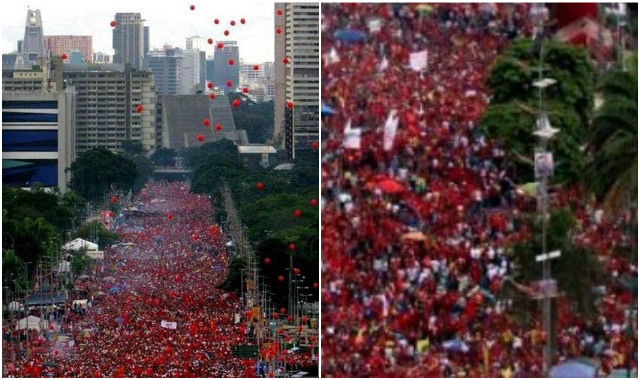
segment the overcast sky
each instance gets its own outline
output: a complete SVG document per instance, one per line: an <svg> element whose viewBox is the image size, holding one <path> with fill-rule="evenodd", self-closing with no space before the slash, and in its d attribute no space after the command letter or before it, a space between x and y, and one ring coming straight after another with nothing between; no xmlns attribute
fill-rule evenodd
<svg viewBox="0 0 640 380"><path fill-rule="evenodd" d="M145 21L145 26L150 26L150 46L160 48L165 42L184 49L186 38L195 35L216 40L237 40L240 48L240 57L248 63L258 63L274 60L274 8L273 1L218 0L168 1L157 1L155 5L145 1L106 0L94 1L12 0L2 2L2 53L14 52L18 40L23 38L27 11L27 7L41 10L44 35L91 35L93 39L93 51L113 55L111 22L117 12L139 12ZM222 34L226 28L231 32L227 38ZM216 17L220 20L219 26L212 23ZM206 54L213 55L213 44ZM246 24L241 25L239 19L246 18ZM231 20L237 21L235 27L230 25ZM193 12L189 8L192 3L196 8Z"/></svg>

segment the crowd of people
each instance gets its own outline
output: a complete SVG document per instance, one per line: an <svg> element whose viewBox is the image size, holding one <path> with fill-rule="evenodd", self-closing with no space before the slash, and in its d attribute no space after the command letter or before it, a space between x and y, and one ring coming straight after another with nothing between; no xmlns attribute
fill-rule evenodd
<svg viewBox="0 0 640 380"><path fill-rule="evenodd" d="M3 344L3 363L8 364L6 376L17 377L239 377L274 376L275 370L267 365L274 361L259 364L255 358L233 358L232 345L255 344L255 340L249 342L246 306L236 294L220 290L217 286L223 282L228 270L227 236L212 221L211 203L206 196L190 194L187 183L149 183L139 196L139 204L145 213L120 222L116 230L122 243L106 251L104 260L96 263L88 279L76 281L76 287L87 293L88 311L75 302L75 310L70 300L60 323L53 322L45 328L45 335L33 330L28 342L16 342L14 347ZM261 356L276 356L290 367L311 366L310 353L292 353L277 345ZM62 335L69 339L58 339Z"/></svg>
<svg viewBox="0 0 640 380"><path fill-rule="evenodd" d="M513 281L514 265L508 246L534 238L534 233L521 216L536 210L536 199L518 189L517 180L507 174L504 149L483 135L477 125L491 98L484 84L491 65L514 37L532 35L540 9L524 4L344 4L322 4L322 102L333 110L323 117L322 196L322 376L377 377L538 377L543 375L542 351L547 339L538 315L521 322L514 312L514 296L505 296L504 288L527 289ZM601 360L601 375L630 366L637 369L637 326L629 339L626 313L633 298L630 291L611 282L604 285L598 320L592 323L574 313L574 304L563 298L555 302L560 313L554 363L583 356ZM593 205L582 205L577 211L579 223L578 243L599 247L598 255L608 268L614 265L616 275L638 275L634 263L612 256L613 246L623 240L619 219L608 222L594 217L600 211ZM551 201L557 206L581 199L573 189L560 190ZM391 144L385 137L385 126L396 116L399 125ZM411 54L426 51L428 60L422 70L411 62ZM360 133L354 140L351 134L356 127Z"/></svg>

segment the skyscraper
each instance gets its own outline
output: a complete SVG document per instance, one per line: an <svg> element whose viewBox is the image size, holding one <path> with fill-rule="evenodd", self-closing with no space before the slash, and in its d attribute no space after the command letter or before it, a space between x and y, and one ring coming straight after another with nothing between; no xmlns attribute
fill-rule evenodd
<svg viewBox="0 0 640 380"><path fill-rule="evenodd" d="M115 20L117 24L113 31L113 47L114 51L113 62L115 63L130 64L132 68L138 70L142 68L145 51L149 44L148 40L149 32L147 28L145 31L144 22L140 13L116 13Z"/></svg>
<svg viewBox="0 0 640 380"><path fill-rule="evenodd" d="M68 53L76 50L81 52L85 62L92 62L92 36L61 35L53 35L51 36L44 36L46 49L54 56L60 56L64 53Z"/></svg>
<svg viewBox="0 0 640 380"><path fill-rule="evenodd" d="M317 141L319 137L319 27L319 5L311 3L275 3L275 27L280 28L281 33L275 35L275 80L274 141L285 146L291 157L295 158L295 149L311 149L312 142ZM295 105L289 113L286 109L286 105L290 100ZM286 65L280 64L284 58L288 58L290 63ZM277 10L282 10L282 15L277 15Z"/></svg>
<svg viewBox="0 0 640 380"><path fill-rule="evenodd" d="M156 93L159 95L174 95L180 93L180 73L182 62L182 53L180 49L170 49L163 51L152 51L147 54L145 65L153 74L156 85Z"/></svg>
<svg viewBox="0 0 640 380"><path fill-rule="evenodd" d="M40 11L39 9L33 10L29 9L27 13L24 39L19 49L20 54L16 57L15 68L18 69L30 69L32 66L37 64L38 57L46 57L46 53L43 32L42 21Z"/></svg>
<svg viewBox="0 0 640 380"><path fill-rule="evenodd" d="M214 86L226 93L235 91L239 83L239 48L236 41L221 41L224 45L222 49L215 49L214 53L213 72L213 76L212 81ZM232 86L230 87L226 85L227 80L232 80ZM229 65L229 59L234 59L234 65Z"/></svg>

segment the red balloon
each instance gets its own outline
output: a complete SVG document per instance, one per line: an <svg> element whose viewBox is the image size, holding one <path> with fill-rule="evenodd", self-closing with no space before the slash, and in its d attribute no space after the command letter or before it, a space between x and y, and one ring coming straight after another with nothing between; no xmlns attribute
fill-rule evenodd
<svg viewBox="0 0 640 380"><path fill-rule="evenodd" d="M225 36L228 36L229 35L229 31L227 30L225 30L224 33Z"/></svg>
<svg viewBox="0 0 640 380"><path fill-rule="evenodd" d="M219 24L219 19L214 19L214 24Z"/></svg>
<svg viewBox="0 0 640 380"><path fill-rule="evenodd" d="M67 59L67 57L66 53L63 53L61 56L62 59L65 60Z"/></svg>
<svg viewBox="0 0 640 380"><path fill-rule="evenodd" d="M210 120L207 118L206 117L203 121L203 125L205 126L209 126L210 124Z"/></svg>
<svg viewBox="0 0 640 380"><path fill-rule="evenodd" d="M234 99L234 101L232 103L233 107L237 107L240 106L241 102L240 103L240 99Z"/></svg>
<svg viewBox="0 0 640 380"><path fill-rule="evenodd" d="M282 307L280 310L281 315L282 314L285 314L286 312L286 308Z"/></svg>
<svg viewBox="0 0 640 380"><path fill-rule="evenodd" d="M307 318L306 316L302 316L301 319L302 323L305 324L306 324L308 319Z"/></svg>
<svg viewBox="0 0 640 380"><path fill-rule="evenodd" d="M301 211L299 210L295 210L294 215L294 216L299 218L300 216L301 218Z"/></svg>
<svg viewBox="0 0 640 380"><path fill-rule="evenodd" d="M273 319L278 319L278 314L274 312L272 315Z"/></svg>
<svg viewBox="0 0 640 380"><path fill-rule="evenodd" d="M218 123L219 124L216 124L215 128L217 131L221 131L223 129L222 125Z"/></svg>
<svg viewBox="0 0 640 380"><path fill-rule="evenodd" d="M97 370L96 369L93 373L93 377L96 378L100 378L101 376L100 372Z"/></svg>
<svg viewBox="0 0 640 380"><path fill-rule="evenodd" d="M278 275L278 281L280 282L284 282L285 279L284 276L280 275L279 277Z"/></svg>
<svg viewBox="0 0 640 380"><path fill-rule="evenodd" d="M193 10L191 11L195 10L195 6L193 5L191 5L190 8L190 10Z"/></svg>
<svg viewBox="0 0 640 380"><path fill-rule="evenodd" d="M209 230L210 232L211 233L213 234L217 233L218 229L219 228L215 225L212 225Z"/></svg>
<svg viewBox="0 0 640 380"><path fill-rule="evenodd" d="M213 44L213 40L214 39L210 38L206 41L210 44Z"/></svg>
<svg viewBox="0 0 640 380"><path fill-rule="evenodd" d="M277 13L278 16L281 16L283 13L284 12L280 9L278 9L276 13Z"/></svg>
<svg viewBox="0 0 640 380"><path fill-rule="evenodd" d="M293 271L295 275L299 275L300 273L300 269L298 268L294 268Z"/></svg>
<svg viewBox="0 0 640 380"><path fill-rule="evenodd" d="M293 321L294 318L293 315L289 315L287 319L288 319L289 322Z"/></svg>
<svg viewBox="0 0 640 380"><path fill-rule="evenodd" d="M286 105L288 107L286 108L292 109L294 107L294 103L292 101L288 101Z"/></svg>
<svg viewBox="0 0 640 380"><path fill-rule="evenodd" d="M140 376L141 375L143 371L141 367L139 367L135 366L133 371L136 376Z"/></svg>
<svg viewBox="0 0 640 380"><path fill-rule="evenodd" d="M211 89L213 88L213 84L212 82L208 82L207 85L208 88Z"/></svg>
<svg viewBox="0 0 640 380"><path fill-rule="evenodd" d="M226 82L226 86L229 87L230 87L234 84L233 83L231 80L227 80Z"/></svg>
<svg viewBox="0 0 640 380"><path fill-rule="evenodd" d="M246 94L247 93L249 93L249 89L245 87L245 88L242 89L242 92Z"/></svg>
<svg viewBox="0 0 640 380"><path fill-rule="evenodd" d="M117 26L117 22L115 21L111 21L110 24L111 27L115 27Z"/></svg>
<svg viewBox="0 0 640 380"><path fill-rule="evenodd" d="M320 144L316 141L315 140L312 144L312 148L315 150L318 149L319 145Z"/></svg>
<svg viewBox="0 0 640 380"><path fill-rule="evenodd" d="M235 26L235 22L233 19L230 23L231 26Z"/></svg>
<svg viewBox="0 0 640 380"><path fill-rule="evenodd" d="M319 285L317 284L319 283L313 283L313 288L316 289L317 289Z"/></svg>
<svg viewBox="0 0 640 380"><path fill-rule="evenodd" d="M259 65L254 65L253 68L254 71L258 71L259 69Z"/></svg>
<svg viewBox="0 0 640 380"><path fill-rule="evenodd" d="M168 214L167 216L168 220L172 220L173 219L173 215L172 214Z"/></svg>
<svg viewBox="0 0 640 380"><path fill-rule="evenodd" d="M276 34L280 35L282 31L281 32L281 28L277 27L279 28L276 28L275 33L276 31Z"/></svg>
<svg viewBox="0 0 640 380"><path fill-rule="evenodd" d="M234 65L235 61L233 59L229 59L228 62L229 65Z"/></svg>
<svg viewBox="0 0 640 380"><path fill-rule="evenodd" d="M282 61L285 65L289 63L289 60L286 56Z"/></svg>
<svg viewBox="0 0 640 380"><path fill-rule="evenodd" d="M245 24L246 20L243 18L241 18L240 21L241 24Z"/></svg>
<svg viewBox="0 0 640 380"><path fill-rule="evenodd" d="M216 98L216 97L215 93L210 93L210 94L209 96L211 100L217 99Z"/></svg>
<svg viewBox="0 0 640 380"><path fill-rule="evenodd" d="M295 251L296 247L295 244L291 243L290 245L289 243L289 250L291 251Z"/></svg>
<svg viewBox="0 0 640 380"><path fill-rule="evenodd" d="M225 46L224 45L222 42L218 42L217 44L217 48L220 49L221 49Z"/></svg>
<svg viewBox="0 0 640 380"><path fill-rule="evenodd" d="M59 351L57 350L55 350L54 353L55 356L58 356L59 355Z"/></svg>
<svg viewBox="0 0 640 380"><path fill-rule="evenodd" d="M259 190L262 190L264 188L264 184L261 182L260 182L256 184L256 188Z"/></svg>
<svg viewBox="0 0 640 380"><path fill-rule="evenodd" d="M316 199L312 199L310 202L311 206L317 206L318 204L318 200Z"/></svg>
<svg viewBox="0 0 640 380"><path fill-rule="evenodd" d="M112 211L109 211L108 216L111 218L113 218L114 214Z"/></svg>
<svg viewBox="0 0 640 380"><path fill-rule="evenodd" d="M302 332L303 328L302 326L298 326L298 332Z"/></svg>
<svg viewBox="0 0 640 380"><path fill-rule="evenodd" d="M115 204L116 203L118 202L118 197L115 195L114 194L111 198L111 203Z"/></svg>
<svg viewBox="0 0 640 380"><path fill-rule="evenodd" d="M143 107L142 105L138 105L137 108L137 112L140 113L142 112L144 108Z"/></svg>
<svg viewBox="0 0 640 380"><path fill-rule="evenodd" d="M264 259L264 263L267 265L269 265L271 262L270 258L268 257Z"/></svg>
<svg viewBox="0 0 640 380"><path fill-rule="evenodd" d="M204 136L202 134L198 134L197 136L197 140L201 142L204 141Z"/></svg>

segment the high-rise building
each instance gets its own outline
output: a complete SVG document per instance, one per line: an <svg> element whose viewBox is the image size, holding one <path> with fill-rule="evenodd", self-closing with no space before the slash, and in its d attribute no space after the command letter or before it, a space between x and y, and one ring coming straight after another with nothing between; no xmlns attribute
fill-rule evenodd
<svg viewBox="0 0 640 380"><path fill-rule="evenodd" d="M291 62L287 65L275 64L274 141L284 145L291 158L295 158L295 149L311 149L312 142L318 140L319 136L319 27L319 5L315 3L276 3L275 27L281 29L281 33L275 35L275 63L281 62L286 57ZM290 113L286 108L287 102L293 102L294 106ZM277 15L277 10L282 10L283 15Z"/></svg>
<svg viewBox="0 0 640 380"><path fill-rule="evenodd" d="M206 73L205 78L207 82L213 82L213 77L214 73L213 68L214 70L214 59L212 58L207 58L205 63L206 69Z"/></svg>
<svg viewBox="0 0 640 380"><path fill-rule="evenodd" d="M113 48L114 50L113 63L130 64L132 68L138 70L142 68L145 51L148 47L149 43L148 41L149 31L145 29L143 20L140 13L116 13L115 20L117 24L113 31Z"/></svg>
<svg viewBox="0 0 640 380"><path fill-rule="evenodd" d="M180 49L170 49L163 51L153 51L148 53L146 59L145 67L153 73L156 86L156 93L159 95L174 95L180 93L180 73L182 62L182 53Z"/></svg>
<svg viewBox="0 0 640 380"><path fill-rule="evenodd" d="M239 67L240 73L240 86L249 88L250 91L248 97L257 102L262 102L272 100L274 95L273 74L273 62L265 62L262 64L257 65L253 64L241 64ZM258 66L258 70L254 70L254 66Z"/></svg>
<svg viewBox="0 0 640 380"><path fill-rule="evenodd" d="M2 69L5 70L13 70L15 66L16 59L18 55L18 53L5 53L7 54L2 54Z"/></svg>
<svg viewBox="0 0 640 380"><path fill-rule="evenodd" d="M43 35L43 29L41 15L39 9L33 10L29 9L27 12L26 22L24 38L22 44L19 44L19 50L20 54L16 57L15 69L31 69L32 66L37 64L38 58L47 57Z"/></svg>
<svg viewBox="0 0 640 380"><path fill-rule="evenodd" d="M68 84L75 86L77 95L76 118L76 153L80 154L96 147L102 147L121 153L123 141L138 141L148 150L154 150L156 146L155 115L155 84L151 72L134 70L128 65L115 64L95 65L80 64L82 65L65 65L65 78ZM138 112L137 107L142 105L142 111Z"/></svg>
<svg viewBox="0 0 640 380"><path fill-rule="evenodd" d="M193 37L188 37L186 40L186 50L193 49L191 50L196 49L202 51L206 51L207 48L213 48L211 47L213 46L208 44L207 38L202 37L198 36L191 36Z"/></svg>
<svg viewBox="0 0 640 380"><path fill-rule="evenodd" d="M188 49L182 52L182 64L180 70L180 94L187 95L198 93L198 90L204 90L204 84L200 84L200 50Z"/></svg>
<svg viewBox="0 0 640 380"><path fill-rule="evenodd" d="M224 45L222 49L217 49L214 51L213 74L212 81L214 86L226 93L233 92L235 91L239 84L239 48L236 41L221 41ZM231 80L232 86L230 87L226 85L227 80ZM228 64L230 59L233 59L234 63L233 65Z"/></svg>
<svg viewBox="0 0 640 380"><path fill-rule="evenodd" d="M64 53L68 54L73 51L80 51L82 54L84 62L92 62L93 59L92 54L92 36L61 35L53 35L51 36L44 36L45 42L45 47L51 55L60 56Z"/></svg>
<svg viewBox="0 0 640 380"><path fill-rule="evenodd" d="M74 140L75 120L75 89L71 86L62 91L62 61L59 56L49 61L44 58L39 58L38 65L39 69L23 70L3 70L2 136L3 166L3 184L28 188L39 182L46 188L58 187L64 193L70 178L65 169L71 165L75 154Z"/></svg>

